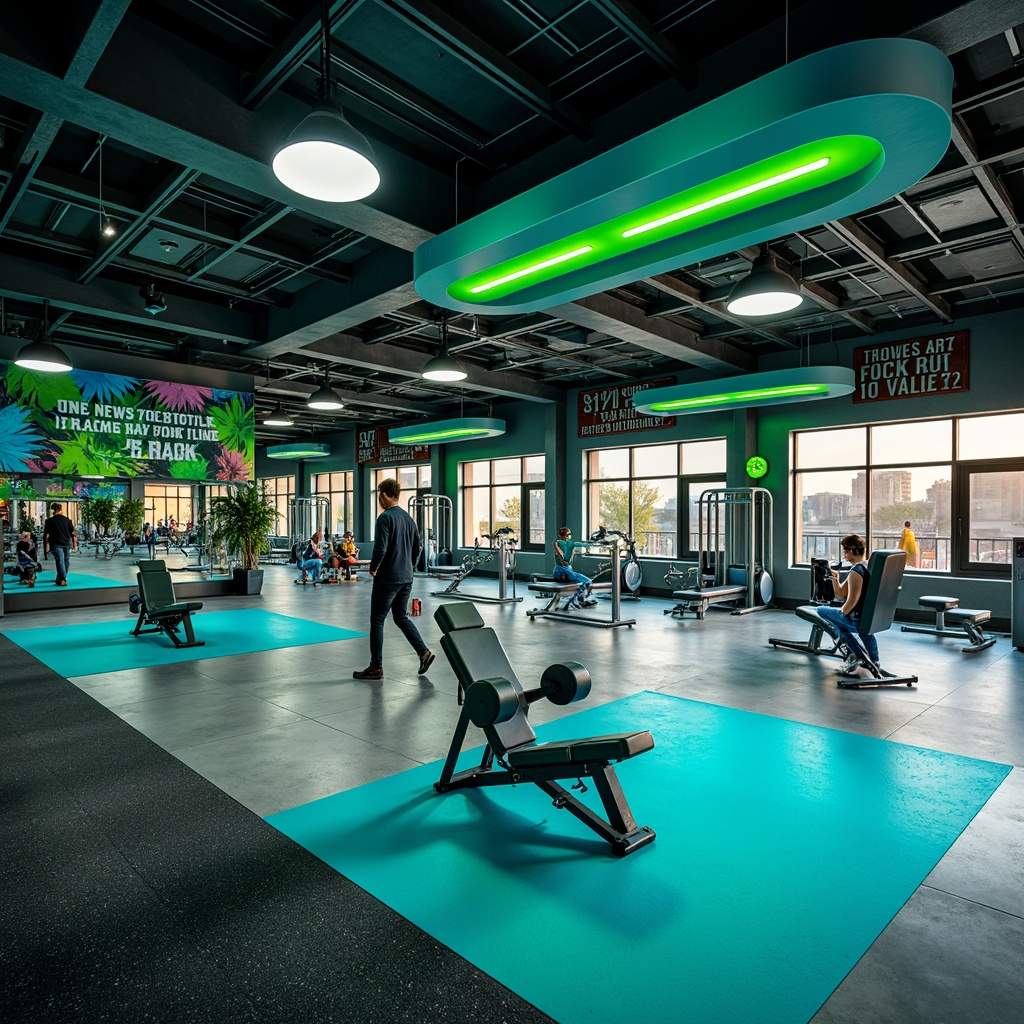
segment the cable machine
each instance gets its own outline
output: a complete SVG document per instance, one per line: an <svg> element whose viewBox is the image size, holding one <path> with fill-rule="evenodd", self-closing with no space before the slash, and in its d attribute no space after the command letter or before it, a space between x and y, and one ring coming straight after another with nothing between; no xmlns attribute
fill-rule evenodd
<svg viewBox="0 0 1024 1024"><path fill-rule="evenodd" d="M330 538L331 512L330 498L322 496L298 497L288 500L289 543L291 551L297 551L300 558L307 543L315 532L320 532L325 541Z"/></svg>
<svg viewBox="0 0 1024 1024"><path fill-rule="evenodd" d="M417 574L430 575L440 566L451 567L453 524L453 507L451 499L444 495L428 494L415 496L409 499L407 509L417 525L421 542L421 554L414 569Z"/></svg>
<svg viewBox="0 0 1024 1024"><path fill-rule="evenodd" d="M697 587L672 592L679 602L671 611L672 615L682 617L686 611L693 611L700 620L710 605L721 603L733 605L732 614L743 614L772 606L773 524L771 494L766 488L715 488L702 492L699 501L699 567Z"/></svg>

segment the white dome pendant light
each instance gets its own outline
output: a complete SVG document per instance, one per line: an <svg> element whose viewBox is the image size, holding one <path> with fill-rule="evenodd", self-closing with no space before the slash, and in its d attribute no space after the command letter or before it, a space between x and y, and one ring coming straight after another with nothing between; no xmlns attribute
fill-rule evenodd
<svg viewBox="0 0 1024 1024"><path fill-rule="evenodd" d="M338 102L334 99L335 83L331 75L329 0L321 0L321 76L317 83L319 102L302 120L274 156L272 166L275 175L286 187L307 197L328 202L351 202L365 198L377 189L380 179L371 145L346 119Z"/></svg>

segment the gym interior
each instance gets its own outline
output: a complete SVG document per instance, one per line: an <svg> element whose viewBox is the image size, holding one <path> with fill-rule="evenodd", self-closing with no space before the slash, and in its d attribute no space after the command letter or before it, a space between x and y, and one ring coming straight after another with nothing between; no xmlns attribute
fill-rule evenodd
<svg viewBox="0 0 1024 1024"><path fill-rule="evenodd" d="M663 1022L985 1022L1017 1019L1024 990L1024 366L1024 23L1014 2L892 4L843 13L815 0L737 13L728 3L352 3L87 0L59 27L26 8L0 26L0 655L4 1021L582 1022L624 1012ZM338 99L380 172L379 191L342 202L298 193L272 170L274 150L325 92ZM378 484L393 477L421 538L410 611L435 659L425 673L393 620L386 622L383 679L353 679L367 663ZM847 649L826 616L850 534L865 538L870 572L862 611L880 655ZM556 245L625 210L656 209L641 231L657 239L579 268ZM867 139L831 161L863 162L802 194L792 182L821 168L737 174L822 136ZM759 274L795 299L788 310L751 316L730 306ZM56 503L77 528L65 586L42 534ZM585 588L557 577L552 543L567 526ZM324 564L304 572L295 563L319 532ZM777 188L786 194L733 215L728 205ZM23 363L29 349L65 359L62 370ZM246 511L264 523L247 565ZM36 545L31 575L18 566L23 535Z"/></svg>

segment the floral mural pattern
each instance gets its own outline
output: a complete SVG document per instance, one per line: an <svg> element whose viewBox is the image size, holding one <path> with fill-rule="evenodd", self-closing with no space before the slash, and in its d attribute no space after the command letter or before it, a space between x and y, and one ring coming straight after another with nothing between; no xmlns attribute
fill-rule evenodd
<svg viewBox="0 0 1024 1024"><path fill-rule="evenodd" d="M255 427L253 394L83 370L56 375L23 369L12 362L0 361L0 473L50 473L72 477L148 477L184 480L209 480L211 470L220 481L244 481L253 479Z"/></svg>

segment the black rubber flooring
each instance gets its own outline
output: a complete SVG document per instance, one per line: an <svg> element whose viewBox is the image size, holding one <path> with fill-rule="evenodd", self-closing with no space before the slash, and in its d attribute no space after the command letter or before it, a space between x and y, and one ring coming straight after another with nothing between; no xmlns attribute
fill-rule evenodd
<svg viewBox="0 0 1024 1024"><path fill-rule="evenodd" d="M279 1022L412 1022L416 1024L541 1024L547 1017L309 854L63 679L0 635L0 1016L5 1024L48 1022ZM493 907L480 907L481 916L500 913L500 896Z"/></svg>

